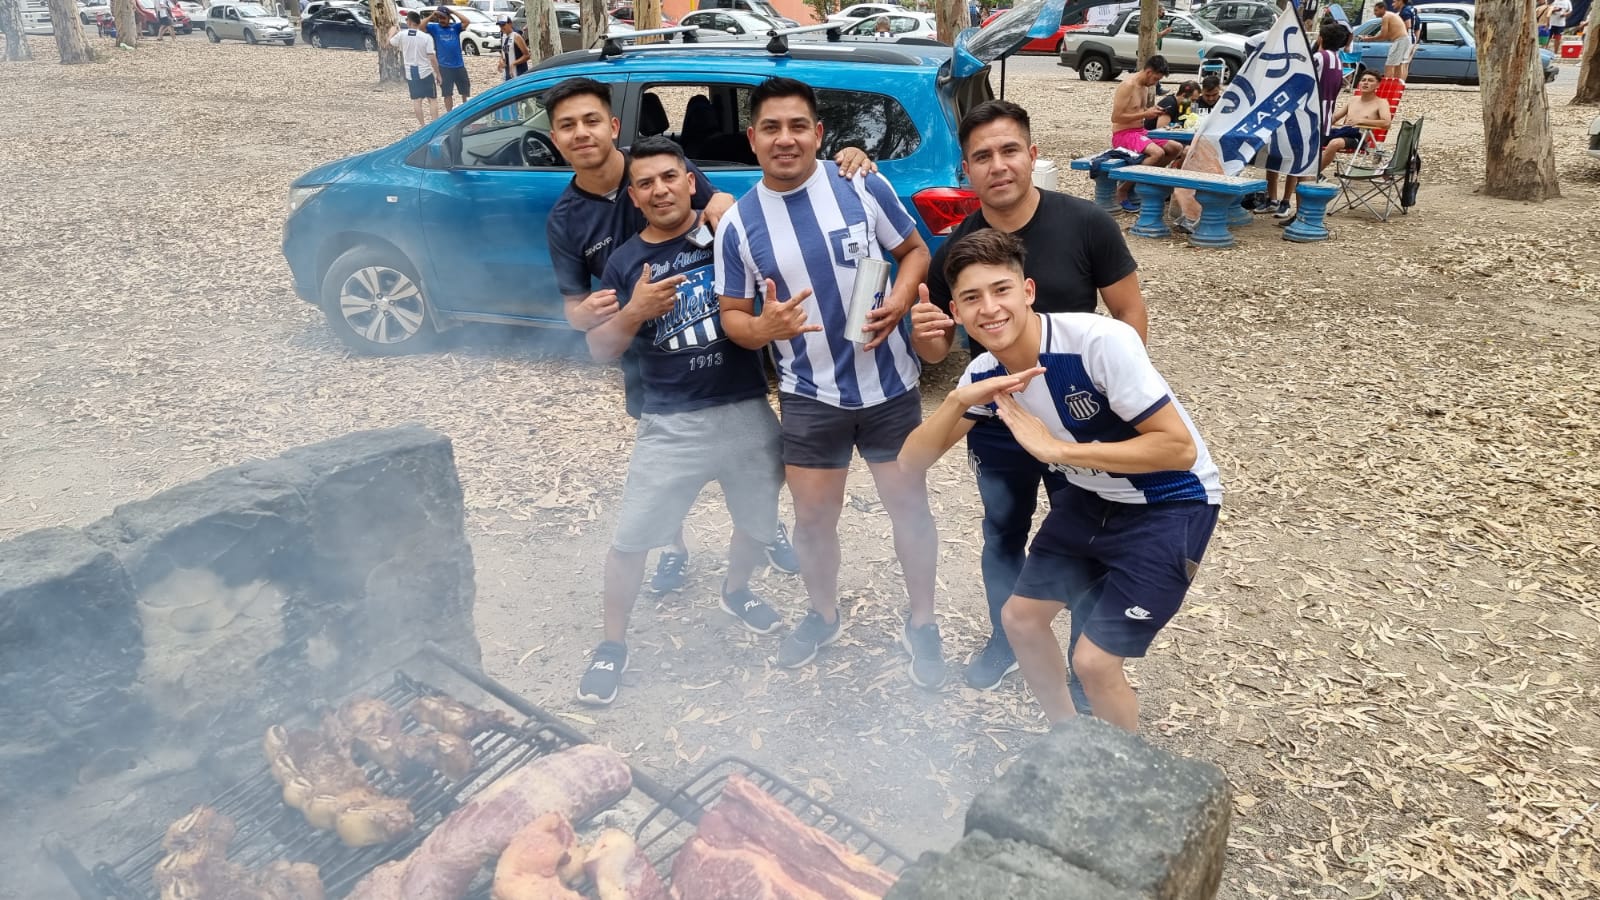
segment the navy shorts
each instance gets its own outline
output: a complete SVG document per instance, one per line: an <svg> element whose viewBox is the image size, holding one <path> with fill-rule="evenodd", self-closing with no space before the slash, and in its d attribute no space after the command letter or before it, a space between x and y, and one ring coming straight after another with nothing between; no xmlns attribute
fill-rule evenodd
<svg viewBox="0 0 1600 900"><path fill-rule="evenodd" d="M440 65L439 70L440 88L444 97L449 98L453 96L453 92L458 89L464 99L470 96L471 89L467 69L463 67L448 67Z"/></svg>
<svg viewBox="0 0 1600 900"><path fill-rule="evenodd" d="M783 441L783 463L804 468L831 469L849 468L853 450L857 450L869 464L895 461L907 436L921 423L922 413L920 391L914 389L880 404L862 409L841 409L811 398L780 392L780 406Z"/></svg>
<svg viewBox="0 0 1600 900"><path fill-rule="evenodd" d="M410 99L416 100L431 99L437 97L435 78L430 69L426 76L419 78L408 78L407 81Z"/></svg>
<svg viewBox="0 0 1600 900"><path fill-rule="evenodd" d="M1354 126L1341 126L1331 130L1321 143L1325 147L1335 139L1345 139L1345 150L1354 150L1362 140L1362 133L1360 129Z"/></svg>
<svg viewBox="0 0 1600 900"><path fill-rule="evenodd" d="M1111 502L1070 484L1051 495L1051 509L1032 543L1022 571L1013 589L1013 595L1067 604L1074 618L1083 617L1083 631L1099 649L1120 657L1143 657L1160 629L1177 613L1201 561L1221 508L1200 500L1142 505Z"/></svg>

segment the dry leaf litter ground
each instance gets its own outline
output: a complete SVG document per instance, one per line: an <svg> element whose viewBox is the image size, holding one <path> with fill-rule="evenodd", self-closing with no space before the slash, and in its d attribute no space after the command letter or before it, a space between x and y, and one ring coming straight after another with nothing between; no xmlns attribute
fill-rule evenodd
<svg viewBox="0 0 1600 900"><path fill-rule="evenodd" d="M1423 204L1390 224L1339 214L1331 243L1296 247L1261 220L1227 253L1132 238L1151 309L1151 352L1205 432L1229 490L1223 521L1187 607L1135 672L1151 741L1223 765L1237 789L1225 898L1595 897L1600 760L1595 661L1600 624L1596 369L1600 168L1579 150L1591 109L1570 108L1571 79L1553 89L1551 116L1565 198L1537 206L1476 196L1482 138L1476 91L1411 90L1404 112L1427 115ZM865 472L853 472L844 523L847 636L809 667L785 672L769 664L776 643L735 629L713 604L728 518L710 496L689 521L693 581L681 596L642 599L633 633L634 669L617 707L593 712L571 702L575 676L594 641L599 576L632 435L614 374L573 357L562 335L466 329L439 353L391 360L350 356L291 289L277 246L289 180L319 162L391 142L410 126L402 92L374 89L372 57L360 53L208 44L195 38L72 69L53 65L51 44L34 40L38 64L0 66L9 107L0 309L0 534L92 520L114 506L219 467L351 430L419 420L454 437L479 569L479 627L490 673L671 781L729 752L766 764L873 825L913 854L953 840L967 800L1044 727L1019 681L985 695L952 683L934 696L909 686L894 638L903 604L885 516ZM941 616L953 670L981 643L986 627L977 572L979 504L964 462L953 456L932 471L930 493L942 531ZM1038 64L1012 67L1008 95L1032 108L1043 153L1060 161L1102 149L1111 88ZM793 621L804 607L799 580L768 572L757 585ZM938 396L960 372L954 360L925 374L925 392ZM475 79L493 79L487 60L473 60Z"/></svg>

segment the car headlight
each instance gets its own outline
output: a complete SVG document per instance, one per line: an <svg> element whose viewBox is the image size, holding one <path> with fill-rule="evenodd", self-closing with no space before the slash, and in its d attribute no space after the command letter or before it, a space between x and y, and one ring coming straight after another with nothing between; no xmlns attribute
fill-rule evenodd
<svg viewBox="0 0 1600 900"><path fill-rule="evenodd" d="M312 186L290 187L288 203L291 215L316 195L325 189L326 185L310 185Z"/></svg>

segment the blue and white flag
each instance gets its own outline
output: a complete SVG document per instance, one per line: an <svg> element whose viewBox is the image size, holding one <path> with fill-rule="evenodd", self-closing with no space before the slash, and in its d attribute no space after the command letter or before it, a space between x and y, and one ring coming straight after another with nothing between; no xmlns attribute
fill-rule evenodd
<svg viewBox="0 0 1600 900"><path fill-rule="evenodd" d="M1255 160L1263 147L1272 144L1273 170L1296 176L1314 176L1318 169L1320 149L1319 99L1317 81L1307 40L1292 8L1283 9L1271 30L1251 40L1248 57L1194 137L1184 169L1236 175Z"/></svg>

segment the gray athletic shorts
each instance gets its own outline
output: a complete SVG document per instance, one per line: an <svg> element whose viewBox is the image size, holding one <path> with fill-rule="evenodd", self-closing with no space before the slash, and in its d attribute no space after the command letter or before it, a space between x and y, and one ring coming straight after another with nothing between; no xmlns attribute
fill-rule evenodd
<svg viewBox="0 0 1600 900"><path fill-rule="evenodd" d="M760 397L688 412L664 414L645 413L640 418L612 546L620 553L638 553L670 544L703 487L713 481L720 483L735 528L762 544L770 544L776 538L778 493L783 481L780 427L767 399Z"/></svg>
<svg viewBox="0 0 1600 900"><path fill-rule="evenodd" d="M1410 53L1412 44L1410 37L1406 35L1391 43L1386 59L1386 66L1396 66L1405 64Z"/></svg>

